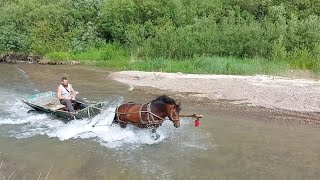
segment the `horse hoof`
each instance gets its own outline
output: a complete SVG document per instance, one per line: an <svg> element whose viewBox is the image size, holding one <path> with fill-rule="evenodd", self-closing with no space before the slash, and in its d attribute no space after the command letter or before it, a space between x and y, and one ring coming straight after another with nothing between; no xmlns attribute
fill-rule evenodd
<svg viewBox="0 0 320 180"><path fill-rule="evenodd" d="M155 140L158 140L160 137L160 135L156 133L154 134L152 134L152 138Z"/></svg>
<svg viewBox="0 0 320 180"><path fill-rule="evenodd" d="M127 126L127 124L124 124L120 123L120 127L123 129L125 129Z"/></svg>

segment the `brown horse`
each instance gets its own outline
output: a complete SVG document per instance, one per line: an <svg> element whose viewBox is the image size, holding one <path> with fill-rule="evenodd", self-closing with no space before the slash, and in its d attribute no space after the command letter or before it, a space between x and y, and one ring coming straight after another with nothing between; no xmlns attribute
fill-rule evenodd
<svg viewBox="0 0 320 180"><path fill-rule="evenodd" d="M119 123L122 128L126 128L127 124L132 124L138 127L143 128L152 128L154 133L156 128L160 127L167 116L173 123L177 129L180 125L180 119L179 114L181 109L180 104L176 104L175 100L170 98L165 95L163 95L148 103L144 104L136 104L131 102L129 103L123 104L118 107L115 112L115 116L113 122L114 123Z"/></svg>

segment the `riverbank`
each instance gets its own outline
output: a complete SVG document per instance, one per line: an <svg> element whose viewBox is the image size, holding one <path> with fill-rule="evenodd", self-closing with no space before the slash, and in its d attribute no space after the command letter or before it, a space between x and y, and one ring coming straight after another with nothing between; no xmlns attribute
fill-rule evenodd
<svg viewBox="0 0 320 180"><path fill-rule="evenodd" d="M320 72L320 63L311 59L305 59L302 61L297 61L291 58L285 60L281 59L253 58L243 58L228 56L195 56L187 58L178 59L161 57L155 58L145 56L141 56L121 46L113 44L107 44L102 47L92 49L88 51L74 53L70 52L58 52L48 53L45 57L46 61L60 64L76 62L83 64L88 64L120 70L131 70L155 72L171 72L175 73L178 72L196 74L221 74L244 75L266 74L275 75L281 75L284 73L294 70L308 70L314 72Z"/></svg>
<svg viewBox="0 0 320 180"><path fill-rule="evenodd" d="M178 97L184 98L199 99L199 100L208 99L212 101L227 101L232 104L237 105L242 105L272 109L283 111L282 113L302 113L313 114L317 116L320 111L320 82L317 80L312 80L289 78L263 75L249 76L219 75L203 75L176 73L149 72L133 71L122 71L120 72L113 72L108 77L115 80L129 85L133 88L143 88L148 87L170 92ZM308 116L303 119L308 120Z"/></svg>
<svg viewBox="0 0 320 180"><path fill-rule="evenodd" d="M18 53L10 52L6 54L0 54L0 62L15 63L30 63L55 65L68 64L81 64L105 67L121 71L122 70L132 70L154 72L169 72L176 73L178 72L196 74L217 74L240 75L254 75L258 74L277 75L283 76L286 73L293 71L309 71L316 74L320 72L320 61L311 57L300 58L297 56L291 56L284 59L280 59L273 57L266 58L258 57L254 57L218 56L203 55L186 57L182 58L156 57L146 55L142 55L118 44L106 44L99 47L90 49L85 51L69 52L64 51L60 52L51 52L41 56L34 54L23 53L23 52Z"/></svg>
<svg viewBox="0 0 320 180"><path fill-rule="evenodd" d="M261 74L274 75L287 76L288 73L293 74L291 72L307 74L305 72L313 74L314 78L319 69L308 70L299 68L295 68L290 65L290 62L284 61L273 61L265 59L253 59L229 57L196 57L189 59L185 59L181 60L177 59L153 58L149 59L139 59L133 56L129 57L123 54L121 55L115 55L114 52L110 52L103 50L98 50L87 53L72 54L68 53L55 53L51 54L47 57L30 56L26 55L18 56L14 54L8 54L0 58L0 62L18 64L24 64L28 63L48 65L89 65L108 68L118 70L131 70L155 72L167 72L176 73L178 72L196 74L217 74L240 75L250 75Z"/></svg>

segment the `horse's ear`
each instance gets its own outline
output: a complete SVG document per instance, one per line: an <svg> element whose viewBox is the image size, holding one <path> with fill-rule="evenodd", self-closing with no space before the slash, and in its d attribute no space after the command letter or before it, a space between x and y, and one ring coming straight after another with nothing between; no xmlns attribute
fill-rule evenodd
<svg viewBox="0 0 320 180"><path fill-rule="evenodd" d="M181 102L179 102L177 106L179 113L181 109Z"/></svg>

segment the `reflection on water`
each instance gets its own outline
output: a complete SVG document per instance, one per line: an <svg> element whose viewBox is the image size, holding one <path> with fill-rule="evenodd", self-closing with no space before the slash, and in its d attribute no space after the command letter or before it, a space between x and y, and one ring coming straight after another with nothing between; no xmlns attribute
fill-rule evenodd
<svg viewBox="0 0 320 180"><path fill-rule="evenodd" d="M213 107L205 107L187 102L183 102L183 112L196 112L205 116L199 128L195 128L191 119L182 119L180 128L174 128L171 122L167 121L157 131L162 137L154 142L150 130L141 130L131 126L126 129L122 129L117 126L109 126L113 118L115 107L123 102L129 101L144 102L152 100L154 96L131 90L128 86L106 79L108 72L97 68L82 66L7 65L0 63L0 164L3 160L3 165L0 169L0 179L4 176L8 177L13 171L12 179L40 179L44 179L49 171L48 179L179 179L317 179L320 175L319 169L320 165L319 149L320 134L318 129L310 127L286 126L267 122L248 118L245 113L236 115L218 111ZM56 90L62 76L68 76L70 81L82 96L94 101L105 101L107 104L103 113L92 119L87 119L65 123L52 116L45 114L27 113L29 108L20 101L26 95L41 91ZM98 121L100 126L92 127Z"/></svg>

